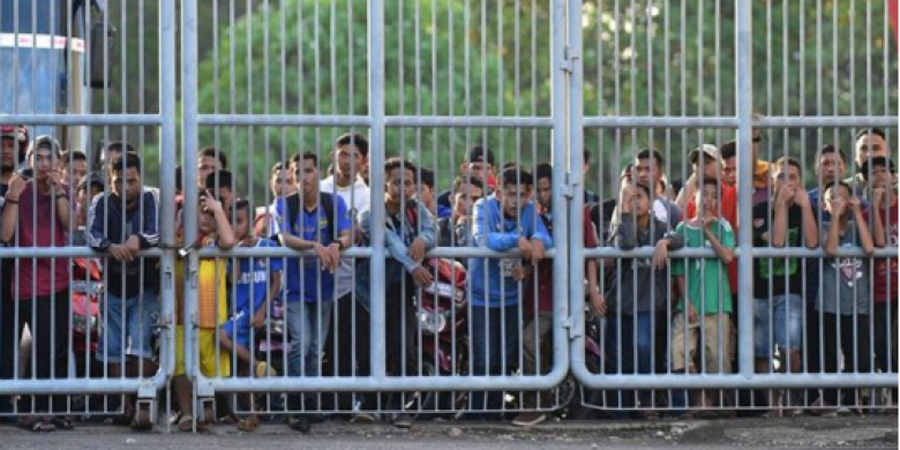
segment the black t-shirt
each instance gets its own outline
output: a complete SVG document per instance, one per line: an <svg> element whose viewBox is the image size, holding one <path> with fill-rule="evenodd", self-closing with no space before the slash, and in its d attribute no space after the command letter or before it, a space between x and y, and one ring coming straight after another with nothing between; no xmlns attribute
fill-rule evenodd
<svg viewBox="0 0 900 450"><path fill-rule="evenodd" d="M773 296L791 293L801 295L803 291L802 267L803 263L802 258L754 258L754 297L760 299L767 299ZM768 247L771 243L763 239L763 235L768 233L771 237L771 221L774 220L775 212L768 200L753 206L753 242L755 247ZM788 210L788 226L785 247L805 247L802 232L802 209L796 205L792 205Z"/></svg>

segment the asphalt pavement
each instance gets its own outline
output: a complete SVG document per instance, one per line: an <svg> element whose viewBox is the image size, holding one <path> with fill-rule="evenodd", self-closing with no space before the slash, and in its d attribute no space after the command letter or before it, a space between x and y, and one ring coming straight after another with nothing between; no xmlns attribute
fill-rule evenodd
<svg viewBox="0 0 900 450"><path fill-rule="evenodd" d="M435 449L498 450L562 449L699 448L709 449L760 448L898 448L898 416L879 416L830 418L807 417L772 419L733 419L678 421L592 421L588 422L552 421L527 429L499 423L433 422L418 423L410 430L401 430L386 424L354 424L336 421L316 425L309 435L297 434L283 425L265 424L253 433L239 433L233 425L219 424L204 434L186 434L160 427L149 433L136 433L127 428L108 425L81 425L76 430L37 434L8 425L0 426L0 450L58 449L63 450L104 450L108 449L155 450L195 449L202 450L267 450L304 449L327 450Z"/></svg>

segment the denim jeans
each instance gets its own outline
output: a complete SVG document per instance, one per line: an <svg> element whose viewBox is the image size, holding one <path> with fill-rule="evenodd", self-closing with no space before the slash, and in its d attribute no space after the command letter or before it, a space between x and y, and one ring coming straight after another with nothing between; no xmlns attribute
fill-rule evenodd
<svg viewBox="0 0 900 450"><path fill-rule="evenodd" d="M504 375L504 367L507 374L517 365L521 326L519 322L519 305L500 307L471 306L472 329L471 342L473 352L472 369L473 375ZM503 405L503 393L499 391L488 393L485 402L485 391L476 391L471 393L470 399L473 410L500 410Z"/></svg>
<svg viewBox="0 0 900 450"><path fill-rule="evenodd" d="M305 376L312 377L320 375L320 358L327 335L328 336L331 319L330 315L333 305L332 301L308 302L302 300L288 303L286 320L290 336L290 349L288 355L288 376ZM300 409L298 402L303 400L301 396L291 395L291 409Z"/></svg>
<svg viewBox="0 0 900 450"><path fill-rule="evenodd" d="M606 351L609 356L610 365L609 369L612 373L631 374L651 374L656 366L656 360L667 355L666 348L653 348L655 339L654 327L659 328L661 322L666 320L664 314L656 314L649 312L621 315L621 322L619 313L611 312L607 315L607 322ZM620 391L621 400L614 398L612 403L621 408L628 409L635 407L635 391ZM651 391L643 390L637 392L638 398L642 407L652 407ZM621 351L621 360L619 360L619 351Z"/></svg>

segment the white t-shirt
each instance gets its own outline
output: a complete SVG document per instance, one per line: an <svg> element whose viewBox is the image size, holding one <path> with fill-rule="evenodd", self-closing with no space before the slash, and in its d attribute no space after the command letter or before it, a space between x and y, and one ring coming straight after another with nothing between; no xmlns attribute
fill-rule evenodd
<svg viewBox="0 0 900 450"><path fill-rule="evenodd" d="M341 197L351 210L350 213L352 218L355 218L359 212L369 208L370 204L370 192L369 188L361 178L357 177L356 181L350 186L336 186L333 174L320 182L320 192L331 194L335 194ZM352 292L353 288L353 273L354 267L352 259L348 258L343 258L336 274L335 283L336 298L340 298Z"/></svg>

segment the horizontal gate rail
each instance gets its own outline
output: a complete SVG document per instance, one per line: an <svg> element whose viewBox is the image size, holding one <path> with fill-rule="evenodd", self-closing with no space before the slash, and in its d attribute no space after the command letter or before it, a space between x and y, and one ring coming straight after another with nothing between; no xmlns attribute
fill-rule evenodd
<svg viewBox="0 0 900 450"><path fill-rule="evenodd" d="M0 114L0 123L6 124L45 125L119 126L128 125L161 126L166 122L163 114Z"/></svg>
<svg viewBox="0 0 900 450"><path fill-rule="evenodd" d="M583 119L583 127L588 128L640 128L645 129L680 128L737 129L739 120L735 117L698 116L694 117L648 116L588 116ZM807 116L803 117L774 115L760 118L753 126L759 128L775 128L779 129L790 128L837 127L895 127L900 120L900 116L889 116L885 115L877 116L860 115L832 116Z"/></svg>

